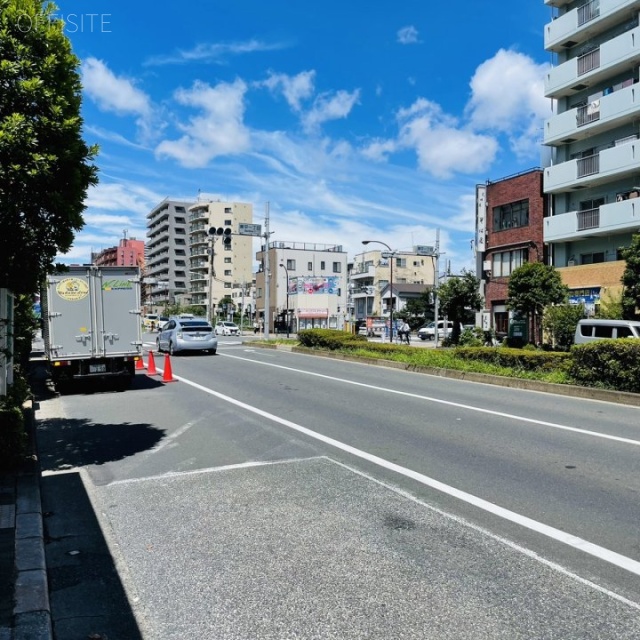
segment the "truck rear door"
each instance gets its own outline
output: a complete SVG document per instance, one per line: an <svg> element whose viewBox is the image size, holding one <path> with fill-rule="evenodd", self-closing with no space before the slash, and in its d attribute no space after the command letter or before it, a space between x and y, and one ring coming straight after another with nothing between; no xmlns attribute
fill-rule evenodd
<svg viewBox="0 0 640 640"><path fill-rule="evenodd" d="M57 358L77 358L90 357L94 351L95 307L92 292L93 283L90 274L90 269L77 269L61 275L51 277L48 282L47 303L50 355Z"/></svg>
<svg viewBox="0 0 640 640"><path fill-rule="evenodd" d="M141 334L139 309L140 305L140 284L138 270L125 267L109 267L98 271L96 277L96 289L101 295L97 296L98 320L98 326L101 332L101 342L99 346L104 356L111 356L129 354L138 352L138 347L141 343Z"/></svg>

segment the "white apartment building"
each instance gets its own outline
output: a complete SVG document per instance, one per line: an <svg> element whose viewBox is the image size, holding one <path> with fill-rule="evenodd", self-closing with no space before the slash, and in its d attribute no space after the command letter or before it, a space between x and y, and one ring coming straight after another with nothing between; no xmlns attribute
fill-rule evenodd
<svg viewBox="0 0 640 640"><path fill-rule="evenodd" d="M311 243L274 241L268 244L269 282L269 308L265 314L267 279L265 275L266 258L264 244L256 256L261 266L256 276L256 310L264 323L265 317L270 319L269 330L285 332L288 320L290 331L295 332L299 329L312 328L325 328L344 329L347 310L347 253L339 246Z"/></svg>
<svg viewBox="0 0 640 640"><path fill-rule="evenodd" d="M158 313L165 307L179 302L188 292L189 282L189 239L187 219L187 211L193 202L164 199L147 216L147 240L145 246L145 277L155 281L148 289L148 299L143 302L149 306L149 310Z"/></svg>
<svg viewBox="0 0 640 640"><path fill-rule="evenodd" d="M553 164L544 170L544 191L549 199L548 216L544 220L544 241L548 246L550 262L560 270L564 282L587 303L597 302L601 296L615 296L621 289L620 279L625 265L619 250L629 245L633 234L640 230L640 87L638 83L640 59L640 0L543 0L552 10L551 20L544 28L544 47L552 54L554 65L545 76L545 95L555 103L554 114L544 123L544 143L552 148Z"/></svg>
<svg viewBox="0 0 640 640"><path fill-rule="evenodd" d="M400 293L408 288L401 285L422 285L426 288L433 287L435 280L435 258L417 247L412 251L396 251L392 257L388 257L388 253L380 250L372 250L356 255L350 271L349 287L352 318L355 322L361 322L372 316L385 318L389 318L392 299L394 313L402 310L406 301ZM391 275L391 261L393 261L393 292L389 286ZM411 293L415 298L415 292Z"/></svg>
<svg viewBox="0 0 640 640"><path fill-rule="evenodd" d="M201 307L202 315L214 321L217 316L221 314L220 302L226 297L233 298L234 291L250 289L253 279L253 237L244 235L238 235L239 224L253 224L253 205L245 203L210 201L201 200L191 206L188 211L189 235L189 261L190 304Z"/></svg>

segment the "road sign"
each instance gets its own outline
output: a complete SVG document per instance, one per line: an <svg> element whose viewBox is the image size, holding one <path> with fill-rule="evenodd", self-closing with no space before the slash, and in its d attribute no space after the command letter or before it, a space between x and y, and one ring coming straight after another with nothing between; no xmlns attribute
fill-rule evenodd
<svg viewBox="0 0 640 640"><path fill-rule="evenodd" d="M238 228L238 235L258 236L262 235L261 234L261 225L257 224L239 223Z"/></svg>
<svg viewBox="0 0 640 640"><path fill-rule="evenodd" d="M435 248L432 246L419 245L415 246L415 253L418 255L426 256L435 254Z"/></svg>

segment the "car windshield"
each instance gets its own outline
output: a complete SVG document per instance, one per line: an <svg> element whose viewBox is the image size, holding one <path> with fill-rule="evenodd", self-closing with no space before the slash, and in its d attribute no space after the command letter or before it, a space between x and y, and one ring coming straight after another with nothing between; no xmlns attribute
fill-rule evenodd
<svg viewBox="0 0 640 640"><path fill-rule="evenodd" d="M208 331L212 331L212 327L206 323L201 322L197 321L182 321L180 324L183 329L192 330Z"/></svg>

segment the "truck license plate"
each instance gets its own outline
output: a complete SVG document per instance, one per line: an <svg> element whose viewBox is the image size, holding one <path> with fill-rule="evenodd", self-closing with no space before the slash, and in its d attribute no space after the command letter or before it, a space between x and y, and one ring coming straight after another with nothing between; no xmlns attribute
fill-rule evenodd
<svg viewBox="0 0 640 640"><path fill-rule="evenodd" d="M102 363L100 364L90 364L89 367L89 372L92 373L105 373L106 371L106 364Z"/></svg>

